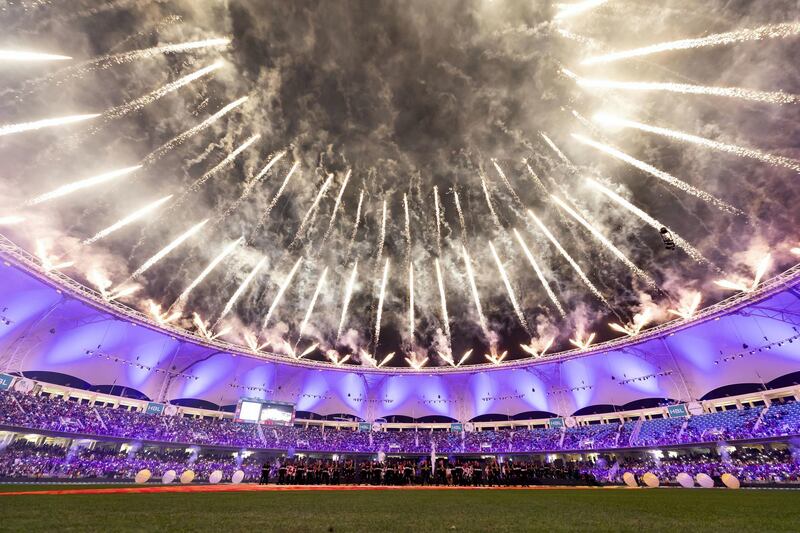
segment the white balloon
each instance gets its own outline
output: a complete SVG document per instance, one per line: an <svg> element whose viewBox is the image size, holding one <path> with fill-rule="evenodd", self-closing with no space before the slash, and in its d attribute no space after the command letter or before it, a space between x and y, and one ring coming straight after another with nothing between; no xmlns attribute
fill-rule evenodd
<svg viewBox="0 0 800 533"><path fill-rule="evenodd" d="M177 475L175 470L168 470L163 474L162 479L162 483L165 484L170 484L175 480L176 476Z"/></svg>
<svg viewBox="0 0 800 533"><path fill-rule="evenodd" d="M240 484L243 480L245 476L245 473L241 470L237 470L233 475L231 481L234 484Z"/></svg>
<svg viewBox="0 0 800 533"><path fill-rule="evenodd" d="M146 469L142 469L136 474L135 479L135 483L139 484L143 484L147 482L151 478L152 474L150 470Z"/></svg>
<svg viewBox="0 0 800 533"><path fill-rule="evenodd" d="M740 484L738 478L733 475L728 473L724 473L721 477L722 482L727 488L732 489L740 489Z"/></svg>
<svg viewBox="0 0 800 533"><path fill-rule="evenodd" d="M630 472L625 472L623 475L623 480L628 487L634 488L638 486L634 475Z"/></svg>
<svg viewBox="0 0 800 533"><path fill-rule="evenodd" d="M694 488L694 481L692 477L688 473L682 472L677 475L676 478L679 484L684 488Z"/></svg>
<svg viewBox="0 0 800 533"><path fill-rule="evenodd" d="M180 476L180 482L184 484L187 484L192 482L193 481L195 477L195 473L191 470L185 470Z"/></svg>
<svg viewBox="0 0 800 533"><path fill-rule="evenodd" d="M700 473L695 476L696 481L699 485L704 488L711 488L715 485L711 477L704 473Z"/></svg>
<svg viewBox="0 0 800 533"><path fill-rule="evenodd" d="M655 488L659 486L660 482L659 478L652 472L648 472L643 475L643 480L646 485L650 488Z"/></svg>
<svg viewBox="0 0 800 533"><path fill-rule="evenodd" d="M222 479L224 473L220 470L215 470L210 474L209 479L209 483L211 484L215 484L219 483Z"/></svg>

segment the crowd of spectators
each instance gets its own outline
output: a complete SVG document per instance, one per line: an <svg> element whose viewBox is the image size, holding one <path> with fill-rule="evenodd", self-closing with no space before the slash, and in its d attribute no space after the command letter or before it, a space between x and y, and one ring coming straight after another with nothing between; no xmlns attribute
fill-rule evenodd
<svg viewBox="0 0 800 533"><path fill-rule="evenodd" d="M757 408L731 410L682 418L662 418L633 422L581 425L570 428L511 428L468 432L422 429L406 429L402 431L360 431L350 428L321 427L316 425L268 426L236 422L229 418L204 418L154 415L118 408L93 406L65 399L5 391L0 393L0 426L99 437L112 437L136 441L268 450L358 453L461 453L513 453L592 450L660 446L675 444L706 443L798 435L800 431L800 403L773 404L769 409Z"/></svg>

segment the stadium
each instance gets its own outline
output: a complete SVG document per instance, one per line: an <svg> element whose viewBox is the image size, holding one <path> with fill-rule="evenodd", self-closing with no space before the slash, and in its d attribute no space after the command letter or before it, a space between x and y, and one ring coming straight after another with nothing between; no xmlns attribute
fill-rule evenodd
<svg viewBox="0 0 800 533"><path fill-rule="evenodd" d="M10 3L2 8L0 143L0 530L129 530L410 531L662 531L693 527L794 532L800 525L800 247L798 118L800 14L792 1L726 2L591 0L564 3L487 0L418 1L80 0L65 6L49 2Z"/></svg>

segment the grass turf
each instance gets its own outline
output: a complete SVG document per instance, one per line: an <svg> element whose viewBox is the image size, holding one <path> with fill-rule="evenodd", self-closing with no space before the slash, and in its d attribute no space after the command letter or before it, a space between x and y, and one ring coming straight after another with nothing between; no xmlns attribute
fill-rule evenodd
<svg viewBox="0 0 800 533"><path fill-rule="evenodd" d="M7 531L207 531L356 532L405 531L409 532L450 531L502 532L511 531L666 531L673 533L690 530L717 531L800 531L800 491L756 490L658 490L457 491L243 492L239 493L66 495L0 496L0 530ZM4 486L0 490L29 490L31 486Z"/></svg>

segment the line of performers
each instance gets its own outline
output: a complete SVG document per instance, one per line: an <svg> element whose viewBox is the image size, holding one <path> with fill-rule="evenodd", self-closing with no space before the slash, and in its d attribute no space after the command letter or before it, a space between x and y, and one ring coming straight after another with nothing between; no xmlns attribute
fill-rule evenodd
<svg viewBox="0 0 800 533"><path fill-rule="evenodd" d="M558 485L596 485L596 479L579 463L559 463L555 465L536 462L506 461L501 463L491 458L483 461L457 460L451 462L445 459L439 459L433 465L427 458L420 461L401 459L357 462L351 459L341 461L300 459L283 461L278 464L264 464L260 483L265 484L271 482L289 485L336 485L340 484L381 485L500 486Z"/></svg>

